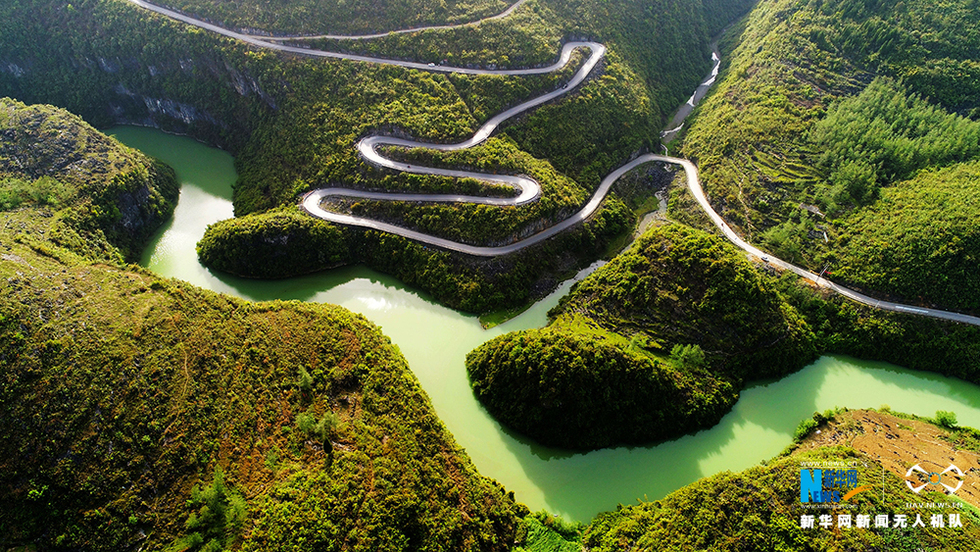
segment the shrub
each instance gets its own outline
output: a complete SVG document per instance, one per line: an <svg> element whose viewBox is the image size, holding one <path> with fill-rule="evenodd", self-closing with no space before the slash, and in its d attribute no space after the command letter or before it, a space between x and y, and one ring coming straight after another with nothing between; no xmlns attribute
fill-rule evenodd
<svg viewBox="0 0 980 552"><path fill-rule="evenodd" d="M935 420L937 424L943 427L951 429L957 427L957 417L955 413L950 411L944 411L940 410L936 412Z"/></svg>
<svg viewBox="0 0 980 552"><path fill-rule="evenodd" d="M801 421L794 433L794 441L798 443L801 442L815 430L820 424L815 418L811 417Z"/></svg>
<svg viewBox="0 0 980 552"><path fill-rule="evenodd" d="M328 410L318 421L312 414L305 412L298 414L296 420L296 425L299 430L308 437L317 439L322 442L326 443L330 435L340 424L339 417L334 413Z"/></svg>
<svg viewBox="0 0 980 552"><path fill-rule="evenodd" d="M339 417L331 411L327 411L323 416L316 424L313 429L313 435L317 437L322 442L326 443L330 435L340 424Z"/></svg>
<svg viewBox="0 0 980 552"><path fill-rule="evenodd" d="M682 345L678 344L673 347L671 351L670 358L684 368L700 368L705 366L705 355L700 346L696 344Z"/></svg>
<svg viewBox="0 0 980 552"><path fill-rule="evenodd" d="M313 378L305 368L303 365L299 365L298 370L298 380L297 384L304 398L309 398L312 392Z"/></svg>
<svg viewBox="0 0 980 552"><path fill-rule="evenodd" d="M557 515L550 515L545 509L531 514L545 526L556 532L566 538L575 538L579 536L582 528L582 524L575 521L568 521Z"/></svg>
<svg viewBox="0 0 980 552"><path fill-rule="evenodd" d="M211 484L202 488L197 485L193 488L188 505L195 508L199 508L197 512L191 513L185 525L188 534L174 542L167 550L176 552L188 550L217 551L229 548L243 525L246 509L245 499L236 491L225 484L223 473L220 467L216 467L213 476Z"/></svg>
<svg viewBox="0 0 980 552"><path fill-rule="evenodd" d="M296 426L301 432L307 435L312 435L314 429L316 425L316 420L312 415L306 412L304 412L297 415L296 420Z"/></svg>

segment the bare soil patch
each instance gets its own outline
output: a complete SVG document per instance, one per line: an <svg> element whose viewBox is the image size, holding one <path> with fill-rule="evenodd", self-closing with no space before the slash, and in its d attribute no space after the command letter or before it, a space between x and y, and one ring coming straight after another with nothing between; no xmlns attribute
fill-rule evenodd
<svg viewBox="0 0 980 552"><path fill-rule="evenodd" d="M980 453L958 447L944 438L949 432L929 423L901 418L887 413L863 410L843 412L819 428L820 433L812 433L800 447L806 450L827 446L847 445L880 462L886 469L904 479L910 467L917 464L928 473L939 474L953 464L965 473L962 487L955 492L956 496L976 507L980 507ZM924 490L936 490L949 494L933 475L932 481ZM942 482L955 487L960 479L947 472L942 477ZM925 473L909 478L916 487L929 478Z"/></svg>

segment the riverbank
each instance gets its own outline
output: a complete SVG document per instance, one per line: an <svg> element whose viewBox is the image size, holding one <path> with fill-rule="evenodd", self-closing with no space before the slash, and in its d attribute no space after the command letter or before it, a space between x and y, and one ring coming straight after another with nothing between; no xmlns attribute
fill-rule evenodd
<svg viewBox="0 0 980 552"><path fill-rule="evenodd" d="M904 412L956 411L962 424L980 428L980 389L961 380L848 357L828 356L779 381L755 382L741 392L739 401L717 426L673 441L639 447L607 449L584 454L543 447L509 431L492 419L472 396L463 361L468 352L491 338L515 330L544 327L548 313L565 293L564 288L538 302L521 315L488 331L481 328L478 318L440 306L425 294L409 288L394 278L359 266L280 281L257 281L212 274L197 263L193 237L186 240L185 250L170 249L168 237L161 237L157 251L146 251L146 258L170 259L152 268L163 275L176 275L198 285L255 301L281 299L337 304L359 313L380 326L404 355L440 417L482 474L499 481L533 510L544 509L581 522L646 494L651 500L718 471L745 469L779 453L791 442L797 423L814 412L841 406L864 408L886 403ZM216 151L191 141L146 129L153 146L141 144L150 154L165 157L178 147L173 141L188 141L202 156L184 161L199 167L213 166ZM194 202L179 203L175 217L181 220L183 209L191 209L203 217L212 209L193 210ZM171 227L165 236L179 233L184 223ZM231 174L222 193L230 195ZM207 201L222 201L228 210L231 202L213 197Z"/></svg>

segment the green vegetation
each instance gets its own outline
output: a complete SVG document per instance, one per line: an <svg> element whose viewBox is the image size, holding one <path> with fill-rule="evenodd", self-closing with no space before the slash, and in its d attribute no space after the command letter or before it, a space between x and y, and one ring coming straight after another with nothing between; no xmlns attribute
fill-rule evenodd
<svg viewBox="0 0 980 552"><path fill-rule="evenodd" d="M517 531L518 535L512 552L578 552L582 551L581 542L581 532L584 528L581 524L568 522L556 516L551 515L544 511L540 511L525 516L521 521Z"/></svg>
<svg viewBox="0 0 980 552"><path fill-rule="evenodd" d="M446 29L394 34L368 40L318 39L301 41L311 47L327 51L351 53L389 59L408 59L445 65L507 68L516 67L529 67L553 63L564 37L561 28L553 24L565 18L557 14L549 1L531 0L506 18L481 22L479 26L469 26ZM472 79L453 79L458 84L462 84L464 97ZM501 79L500 85L512 86L513 79Z"/></svg>
<svg viewBox="0 0 980 552"><path fill-rule="evenodd" d="M340 423L338 416L332 412L326 412L318 421L314 416L307 412L303 412L298 415L296 419L296 425L299 430L311 438L315 438L321 443L328 445L330 444L329 438L334 430L336 430Z"/></svg>
<svg viewBox="0 0 980 552"><path fill-rule="evenodd" d="M703 368L705 365L705 356L703 351L699 345L682 345L678 344L673 347L670 354L670 359L683 368Z"/></svg>
<svg viewBox="0 0 980 552"><path fill-rule="evenodd" d="M471 312L485 312L502 307L526 305L529 301L552 290L557 279L603 253L611 238L626 232L631 222L630 213L621 201L613 199L606 202L595 216L585 224L544 243L502 258L478 258L447 252L400 237L369 230L338 227L296 211L274 211L223 221L211 226L198 246L202 260L213 267L247 277L281 278L293 275L301 268L305 271L319 270L340 264L362 262L427 292L440 301L454 308ZM265 258L279 259L285 262L267 264Z"/></svg>
<svg viewBox="0 0 980 552"><path fill-rule="evenodd" d="M980 44L980 37L971 22L980 18L980 5L969 0L942 2L915 0L897 3L847 0L807 1L763 0L746 20L731 30L723 41L726 63L715 91L700 107L684 138L683 155L697 159L706 189L716 209L753 242L780 257L819 272L828 266L836 280L912 302L935 303L946 308L976 309L975 277L961 277L959 263L976 255L972 244L978 220L967 192L960 194L966 172L980 153L978 86L980 69L973 53Z"/></svg>
<svg viewBox="0 0 980 552"><path fill-rule="evenodd" d="M62 183L51 177L41 177L33 181L10 177L5 177L0 182L0 210L10 210L19 207L25 203L57 207L70 199L70 190Z"/></svg>
<svg viewBox="0 0 980 552"><path fill-rule="evenodd" d="M980 382L975 358L980 357L980 328L864 307L835 295L818 292L789 273L776 277L760 273L723 240L676 224L651 228L632 248L576 286L552 313L553 323L545 329L507 334L485 344L468 355L467 366L476 395L500 421L544 443L581 448L650 441L711 425L731 407L743 382L782 375L802 366L818 354L837 353L878 360ZM816 426L801 427L800 438Z"/></svg>
<svg viewBox="0 0 980 552"><path fill-rule="evenodd" d="M594 448L623 443L641 443L677 435L713 424L736 402L738 390L746 380L781 375L799 368L816 356L813 337L805 322L768 281L745 260L743 255L721 239L680 225L653 226L633 246L583 281L549 315L554 319L548 328L507 334L482 345L467 356L467 368L475 394L493 415L504 423L544 443L572 448Z"/></svg>
<svg viewBox="0 0 980 552"><path fill-rule="evenodd" d="M781 293L806 321L808 327L814 334L817 350L823 353L846 354L861 358L887 361L912 369L936 372L974 382L980 382L980 374L976 361L980 356L980 328L971 325L951 323L929 318L883 311L860 305L828 292L817 292L794 276L784 275L775 283Z"/></svg>
<svg viewBox="0 0 980 552"><path fill-rule="evenodd" d="M794 443L801 443L815 430L819 427L835 417L839 413L844 410L839 408L827 410L823 412L814 412L811 418L808 418L801 421L794 433Z"/></svg>
<svg viewBox="0 0 980 552"><path fill-rule="evenodd" d="M257 0L237 0L231 3L212 0L172 0L165 5L237 28L257 29L269 33L293 35L319 33L348 34L368 34L422 26L468 22L499 13L512 4L509 0L373 0L365 2L353 2L345 0L291 0L274 4Z"/></svg>
<svg viewBox="0 0 980 552"><path fill-rule="evenodd" d="M546 329L523 331L505 335L485 343L467 356L467 368L476 396L497 419L542 443L569 448L599 448L619 444L641 444L715 424L737 400L737 392L730 383L703 370L691 371L661 359L623 350L615 344L615 336L587 336Z"/></svg>
<svg viewBox="0 0 980 552"><path fill-rule="evenodd" d="M404 202L378 202L358 199L352 206L349 200L339 209L360 216L370 216L394 222L399 225L457 241L482 245L492 245L508 243L564 219L587 202L590 194L572 180L556 172L549 162L538 160L519 150L513 140L506 138L490 138L485 144L464 151L438 156L427 150L414 149L399 157L409 163L449 168L466 168L472 170L528 175L542 186L541 199L519 207L498 207L475 204L424 204ZM432 191L457 193L466 191L455 186L444 189L438 188Z"/></svg>
<svg viewBox="0 0 980 552"><path fill-rule="evenodd" d="M110 251L103 245L98 245L103 255L110 256L119 252L128 260L138 258L143 241L173 213L178 193L175 175L171 169L101 134L79 118L56 110L49 106L28 106L8 98L0 98L0 133L4 137L0 145L0 207L6 210L30 206L44 206L60 210L52 225L49 239L78 253L91 253L92 246L107 241L119 250Z"/></svg>
<svg viewBox="0 0 980 552"><path fill-rule="evenodd" d="M233 274L256 278L278 278L312 272L349 263L352 257L345 233L342 229L294 209L287 209L230 219L210 226L197 247L199 256L203 264Z"/></svg>
<svg viewBox="0 0 980 552"><path fill-rule="evenodd" d="M98 125L122 122L145 124L185 133L232 150L240 176L234 199L238 217L294 206L299 195L313 188L334 185L378 189L472 190L483 187L475 182L387 173L364 164L352 146L368 133L390 133L439 142L459 140L500 109L560 86L570 73L525 78L434 74L386 66L287 56L256 49L149 13L121 0L79 0L69 9L55 0L13 0L0 7L0 94L66 107ZM546 188L545 198L528 209L481 209L470 206L401 206L362 202L355 207L365 214L455 236L464 241L506 240L577 211L604 175L637 151L654 147L656 131L708 68L707 37L749 7L748 1L530 0L514 17L463 29L400 35L375 42L346 42L346 48L439 62L532 65L552 60L561 39L590 36L610 46L607 58L597 75L566 99L541 108L508 126L481 150L469 154L430 156L437 165L477 164L489 170L534 174ZM414 286L426 281L455 291L437 296L449 304L484 311L516 305L547 290L550 282L606 251L601 243L562 262L504 261L536 283L517 298L506 285L470 300L468 289L481 290L480 278L495 279L495 267L476 267L467 259L433 253L403 269L365 254L356 260L395 274ZM286 220L281 215L254 219L202 245L202 257L214 268L255 276L274 276L237 265L241 247L256 245L259 251L248 256L284 276L335 266L344 252L333 251L318 260L260 245ZM369 14L380 29L396 27L404 2L367 3L362 5L294 2L273 9L253 2L220 3L188 0L178 7L244 26L258 26L274 17L285 26L317 20L312 10L346 9L349 17L322 20L375 27L355 14ZM496 11L503 2L445 3L445 20ZM456 284L432 275L481 272ZM439 10L413 12L423 19L438 16ZM334 230L305 228L304 232L329 234Z"/></svg>
<svg viewBox="0 0 980 552"><path fill-rule="evenodd" d="M121 123L155 126L169 131L189 134L215 145L237 151L247 142L253 128L276 112L284 82L277 79L283 75L276 69L282 60L266 52L252 52L237 43L194 30L163 17L152 15L125 0L79 0L68 4L53 0L11 0L0 5L0 96L10 96L30 104L52 104L69 110L99 128Z"/></svg>
<svg viewBox="0 0 980 552"><path fill-rule="evenodd" d="M793 440L798 443L801 442L811 434L820 425L814 418L808 418L801 421L794 433Z"/></svg>
<svg viewBox="0 0 980 552"><path fill-rule="evenodd" d="M911 495L899 477L890 472L884 473L884 488L881 484L882 467L873 459L845 446L795 451L739 473L724 472L698 481L674 492L661 500L620 507L615 511L601 514L585 529L582 543L588 550L599 552L638 550L709 550L724 551L747 550L913 550L917 549L968 550L978 535L980 518L975 508L968 507L958 510L964 528L955 530L932 528L925 512L907 510L905 505L914 495L918 502L949 502L949 497L940 493ZM800 507L800 467L802 462L854 461L859 461L858 485L872 485L876 492L862 492L847 501L856 509L807 510ZM851 514L853 523L856 515L889 515L890 520L897 514L907 514L910 526L917 513L923 516L927 526L919 528L877 528L836 530L837 514ZM832 514L835 527L821 527L818 519L813 529L801 529L801 515L812 515L816 518L824 514Z"/></svg>
<svg viewBox="0 0 980 552"><path fill-rule="evenodd" d="M969 162L942 169L920 171L914 178L882 189L880 201L854 211L838 221L837 247L828 261L833 261L833 279L867 290L872 290L929 304L950 305L973 311L980 310L980 275L975 268L980 254L980 227L978 199L980 195L980 162Z"/></svg>
<svg viewBox="0 0 980 552"><path fill-rule="evenodd" d="M810 137L816 150L821 152L817 164L830 176L832 199L820 198L826 212L835 213L837 204L864 204L879 198L879 187L911 177L920 169L947 165L972 159L980 155L980 123L951 114L931 104L887 78L878 78L856 96L844 99L834 104L823 118L813 126Z"/></svg>
<svg viewBox="0 0 980 552"><path fill-rule="evenodd" d="M199 546L256 550L503 550L515 542L529 550L586 547L595 550L642 548L795 549L806 539L816 549L838 547L837 534L803 535L789 509L794 503L793 473L800 460L853 457L846 449L801 453L739 475L722 474L683 489L665 499L603 515L583 533L522 508L497 485L479 476L438 420L403 359L374 325L337 307L287 303L249 304L118 264L137 250L143 231L166 217L171 202L166 169L112 146L106 159L124 159L94 179L85 165L77 182L71 174L31 174L3 150L2 196L11 209L2 213L0 287L0 426L7 432L0 444L0 546L103 550ZM306 189L350 178L365 186L386 179L410 189L448 185L366 168L349 150L356 137L381 128L441 141L464 135L497 106L558 84L547 77L511 87L509 79L457 79L384 68L279 57L181 27L113 0L81 0L75 4L14 0L0 7L0 91L76 106L103 122L128 119L185 131L236 150L243 176L236 194L242 231L228 223L228 243L245 250L271 236L264 223L338 247L315 259L287 256L303 270L342 260L351 242L362 258L472 310L503 303L510 291L548 270L578 263L551 253L596 247L596 236L621 231L629 217L618 200L590 225L524 257L480 265L371 231L353 238L281 209ZM568 420L585 428L583 446L597 446L594 427L634 419L650 403L666 427L671 417L702 424L726 411L744 380L791 371L821 350L849 352L976 379L977 329L870 310L814 293L787 279L771 282L719 239L677 226L652 229L633 249L585 282L555 312L552 328L499 339L470 358L506 358L499 380L521 375L539 405L516 401L517 414L548 422L547 433L569 440ZM639 63L659 56L688 69L699 65L697 48L680 49L725 21L716 15L698 22L698 3L666 2L650 5L614 36L607 70L573 100L541 109L486 147L508 171L552 171L569 196L554 199L552 215L573 204L605 170L648 142L645 134L689 80L679 68ZM932 77L915 81L885 42L874 59L909 90L891 96L918 110L926 96L961 114L950 85L941 100L923 90L951 67L969 75L969 60L931 65ZM852 532L842 542L856 549L901 545L964 548L975 542L978 519L969 519L964 534ZM829 37L851 49L873 43L872 2L824 1L807 4L827 18L834 8L861 23ZM826 178L815 164L758 150L747 165L809 190ZM605 36L636 3L581 1L582 22L573 32ZM815 102L804 122L767 120L787 148L825 112ZM875 181L852 199L872 199L882 165L849 167L833 184ZM732 187L732 206L748 197L747 213L772 207L797 211L798 199L759 198ZM454 232L441 213L405 211L386 215ZM870 493L857 499L867 509L893 513L905 497ZM88 135L75 128L9 142L21 147ZM38 167L76 167L65 149L36 158ZM640 425L646 436L615 436L622 440L659 438L685 429ZM777 94L760 100L791 112L806 105ZM933 110L926 119L969 129L967 122ZM556 139L591 135L594 144L579 142L564 155ZM685 55L641 54L646 39ZM834 93L857 92L859 80L836 79ZM669 36L657 32L675 19L695 22ZM580 397L585 387L610 390L607 397ZM21 106L4 103L1 125ZM89 140L82 161L100 157ZM817 228L800 214L796 231ZM466 163L465 157L442 156L442 164ZM965 3L941 17L964 17ZM126 206L125 196L140 215L128 220ZM536 380L519 371L542 366ZM765 94L732 95L749 103ZM666 84L654 90L648 83L659 75ZM801 23L785 11L776 20ZM957 61L952 40L945 60ZM498 375L482 376L493 390ZM119 224L138 219L138 231ZM637 113L641 122L622 132Z"/></svg>
<svg viewBox="0 0 980 552"><path fill-rule="evenodd" d="M185 524L188 534L174 542L168 549L174 551L184 551L219 552L225 549L229 549L240 533L245 517L246 501L240 494L226 485L224 481L224 475L220 467L216 467L211 484L202 488L196 484L191 493L191 498L187 503L194 508L200 506L198 513L192 513Z"/></svg>
<svg viewBox="0 0 980 552"><path fill-rule="evenodd" d="M577 327L576 316L583 316L602 329L630 338L631 346L662 355L680 345L679 357L695 359L694 366L705 361L696 359L703 354L708 366L737 379L773 376L793 371L812 359L815 352L806 323L773 286L736 248L723 239L681 225L667 224L652 227L628 250L578 284L551 314L555 329L562 329L566 321Z"/></svg>
<svg viewBox="0 0 980 552"><path fill-rule="evenodd" d="M120 263L120 251L107 239L116 221L112 217L76 218L77 211L108 212L127 175L142 170L147 183L155 165L58 109L3 102L4 137L27 133L38 140L3 141L4 159L27 160L32 152L44 152L44 159L8 176L28 182L35 167L74 167L54 175L72 198L55 211L51 205L28 204L0 213L0 280L0 379L0 427L5 428L0 448L0 549L32 545L42 549L299 550L507 550L526 511L497 484L480 476L437 417L403 358L374 324L337 306L277 302L254 304L209 292ZM134 212L143 212L157 201L153 193L135 194ZM37 129L57 129L52 133L29 134ZM105 227L87 226L92 219Z"/></svg>
<svg viewBox="0 0 980 552"><path fill-rule="evenodd" d="M936 424L945 428L952 429L957 427L957 415L953 412L940 410L936 412L935 419Z"/></svg>

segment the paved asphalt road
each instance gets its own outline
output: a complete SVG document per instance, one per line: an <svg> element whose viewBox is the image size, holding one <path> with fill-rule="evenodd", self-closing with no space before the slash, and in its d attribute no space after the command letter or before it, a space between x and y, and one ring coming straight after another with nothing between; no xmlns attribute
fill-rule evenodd
<svg viewBox="0 0 980 552"><path fill-rule="evenodd" d="M570 42L565 44L558 61L547 67L510 70L471 69L375 58L288 46L255 36L238 33L141 0L128 0L135 5L198 27L257 46L296 54L392 65L427 71L483 75L529 75L553 72L565 66L576 48L587 48L592 52L572 79L563 87L513 107L491 118L468 140L455 144L433 144L381 136L371 136L357 143L359 151L369 162L395 170L452 177L468 177L509 185L521 191L517 198L494 198L440 194L408 194L368 192L338 188L315 189L303 198L302 207L314 216L333 222L380 230L445 249L477 256L489 257L509 254L541 242L585 220L595 212L613 185L622 175L645 163L658 162L680 165L684 169L688 187L701 207L729 240L748 253L780 269L791 271L823 288L830 289L854 301L877 308L901 313L914 314L980 326L980 318L958 313L878 300L836 284L814 273L768 254L746 242L731 229L709 204L701 185L696 166L689 160L653 154L642 155L619 168L604 178L596 192L580 211L571 217L539 233L519 241L499 247L482 247L459 243L375 220L329 212L319 207L325 197L342 196L368 199L428 202L468 202L492 205L518 205L537 199L541 187L529 178L521 176L495 175L419 167L385 158L376 150L380 146L424 147L444 151L451 151L469 148L486 140L503 121L566 94L584 81L605 54L605 46L592 42ZM322 34L322 38L349 39L377 38L391 33L376 35L346 36ZM506 17L527 0L520 0L502 13L487 19ZM424 27L393 32L417 32ZM448 28L475 24L468 24L431 27ZM709 85L714 82L717 73L713 73Z"/></svg>
<svg viewBox="0 0 980 552"><path fill-rule="evenodd" d="M444 30L453 29L461 27L476 26L485 21L506 18L522 5L528 0L519 0L503 11L498 14L481 19L476 21L458 24L424 26L372 34L358 35L335 35L331 34L313 35L270 36L266 35L250 35L248 36L271 38L278 40L306 40L325 39L348 40L363 40L381 38L390 35L412 33L431 30Z"/></svg>

